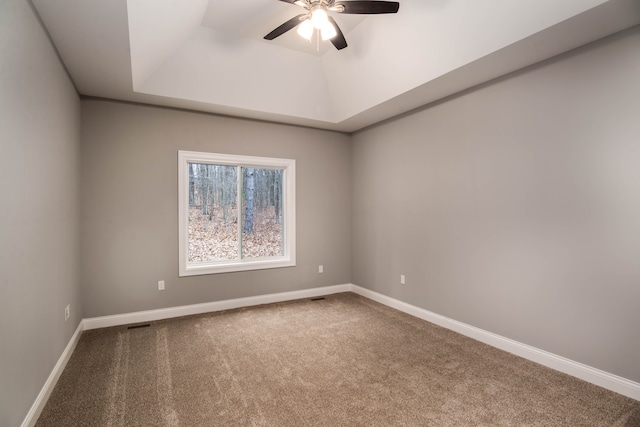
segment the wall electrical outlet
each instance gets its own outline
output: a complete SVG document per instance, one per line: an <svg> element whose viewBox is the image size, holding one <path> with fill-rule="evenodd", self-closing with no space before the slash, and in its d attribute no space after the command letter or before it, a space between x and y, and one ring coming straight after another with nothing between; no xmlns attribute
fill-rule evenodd
<svg viewBox="0 0 640 427"><path fill-rule="evenodd" d="M318 273L323 273L323 265L319 265L318 269Z"/></svg>
<svg viewBox="0 0 640 427"><path fill-rule="evenodd" d="M400 275L400 283L401 285L405 285L406 284L405 275L401 274L403 275Z"/></svg>
<svg viewBox="0 0 640 427"><path fill-rule="evenodd" d="M65 322L68 321L68 320L70 316L70 304L65 307Z"/></svg>
<svg viewBox="0 0 640 427"><path fill-rule="evenodd" d="M165 282L164 280L160 280L159 282L158 280L158 290L164 290L165 288Z"/></svg>

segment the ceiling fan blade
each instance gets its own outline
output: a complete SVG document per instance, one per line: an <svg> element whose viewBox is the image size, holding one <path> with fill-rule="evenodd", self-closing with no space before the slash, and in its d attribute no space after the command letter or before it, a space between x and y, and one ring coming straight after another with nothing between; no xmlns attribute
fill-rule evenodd
<svg viewBox="0 0 640 427"><path fill-rule="evenodd" d="M391 1L377 1L356 0L352 1L348 1L336 3L332 9L337 12L349 14L376 14L397 13L399 9L399 3Z"/></svg>
<svg viewBox="0 0 640 427"><path fill-rule="evenodd" d="M296 27L302 22L301 18L306 16L306 14L300 14L287 21L272 31L263 38L267 40L272 40L279 36Z"/></svg>
<svg viewBox="0 0 640 427"><path fill-rule="evenodd" d="M278 0L280 1L299 6L307 8L311 7L310 6L306 0Z"/></svg>
<svg viewBox="0 0 640 427"><path fill-rule="evenodd" d="M330 40L337 50L340 50L345 48L348 46L345 38L341 30L334 19L330 16L327 17L336 30L337 34L332 38Z"/></svg>

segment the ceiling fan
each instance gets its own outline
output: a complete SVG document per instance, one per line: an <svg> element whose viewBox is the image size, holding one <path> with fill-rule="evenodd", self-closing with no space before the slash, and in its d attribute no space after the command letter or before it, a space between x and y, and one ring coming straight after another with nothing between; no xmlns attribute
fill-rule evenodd
<svg viewBox="0 0 640 427"><path fill-rule="evenodd" d="M317 29L323 40L330 40L339 51L347 46L346 39L335 21L327 12L332 12L350 14L377 14L398 13L399 3L392 1L382 1L354 0L350 1L330 0L278 0L288 3L304 7L307 13L297 15L284 23L265 36L265 40L272 40L298 26L297 32L307 40L311 40L313 34Z"/></svg>

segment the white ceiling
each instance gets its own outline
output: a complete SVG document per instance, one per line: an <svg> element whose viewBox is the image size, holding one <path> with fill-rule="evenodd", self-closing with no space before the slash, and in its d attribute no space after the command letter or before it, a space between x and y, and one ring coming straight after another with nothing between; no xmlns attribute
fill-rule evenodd
<svg viewBox="0 0 640 427"><path fill-rule="evenodd" d="M52 38L79 92L84 95L145 103L351 132L640 23L640 1L633 0L401 0L398 14L364 16L332 14L345 35L349 46L339 52L328 42L308 43L293 30L272 41L263 40L263 36L285 21L305 11L301 7L274 0L32 0Z"/></svg>

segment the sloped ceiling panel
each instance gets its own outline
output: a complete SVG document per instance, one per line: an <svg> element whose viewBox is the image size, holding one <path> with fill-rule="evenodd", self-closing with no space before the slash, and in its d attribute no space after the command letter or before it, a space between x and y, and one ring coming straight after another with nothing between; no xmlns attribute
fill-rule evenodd
<svg viewBox="0 0 640 427"><path fill-rule="evenodd" d="M334 121L331 101L319 57L264 44L260 41L245 39L229 39L219 32L208 28L201 28L184 44L138 90L145 93L223 105L296 117L301 117L330 122Z"/></svg>
<svg viewBox="0 0 640 427"><path fill-rule="evenodd" d="M367 20L350 34L352 49L344 52L329 51L323 58L331 94L335 100L337 120L343 120L402 94L546 29L575 15L605 2L604 0L534 0L502 1L402 1L402 15ZM339 73L330 73L331 69L338 69Z"/></svg>
<svg viewBox="0 0 640 427"><path fill-rule="evenodd" d="M195 0L185 1L136 0L127 2L129 33L129 42L131 54L131 70L134 89L139 87L153 72L163 65L164 61L189 39L192 34L200 27L204 13L208 5L208 0Z"/></svg>

